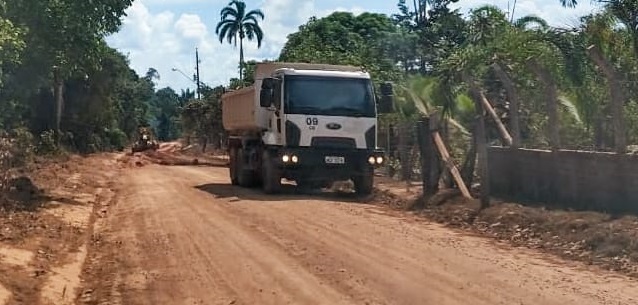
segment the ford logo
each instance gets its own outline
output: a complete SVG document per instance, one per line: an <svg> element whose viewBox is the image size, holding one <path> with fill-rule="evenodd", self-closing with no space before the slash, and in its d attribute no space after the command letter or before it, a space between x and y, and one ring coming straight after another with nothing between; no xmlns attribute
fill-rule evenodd
<svg viewBox="0 0 638 305"><path fill-rule="evenodd" d="M342 126L340 124L336 123L330 123L326 125L327 128L333 130L337 130L342 128Z"/></svg>

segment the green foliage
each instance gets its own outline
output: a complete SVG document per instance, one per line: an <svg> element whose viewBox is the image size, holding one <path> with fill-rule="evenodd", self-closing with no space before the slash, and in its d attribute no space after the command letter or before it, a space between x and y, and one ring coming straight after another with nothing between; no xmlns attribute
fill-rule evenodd
<svg viewBox="0 0 638 305"><path fill-rule="evenodd" d="M198 137L205 144L211 141L215 143L219 143L220 137L223 132L221 106L221 97L226 89L221 85L206 92L202 100L193 100L186 104L181 113L181 119L184 136L193 136Z"/></svg>
<svg viewBox="0 0 638 305"><path fill-rule="evenodd" d="M57 153L59 151L59 147L57 145L56 140L55 131L51 130L47 130L40 134L38 143L36 147L36 151L40 154L44 155Z"/></svg>
<svg viewBox="0 0 638 305"><path fill-rule="evenodd" d="M22 31L14 26L12 22L1 17L0 18L0 88L2 87L4 75L3 70L4 66L7 65L17 64L19 61L19 57L20 53L24 47L24 42L22 39Z"/></svg>
<svg viewBox="0 0 638 305"><path fill-rule="evenodd" d="M146 75L139 76L130 68L127 57L105 44L104 37L118 30L124 11L132 4L131 0L86 1L65 0L0 0L0 131L13 130L6 136L25 153L53 154L65 149L81 152L92 152L125 148L139 126L150 124L165 131L164 139L174 139L180 134L179 109L186 102L169 89L159 90L156 94L154 81L160 77L156 70L151 68ZM60 134L55 133L54 98L51 88L54 84L53 66L58 66L63 89L63 109ZM184 99L192 98L190 91Z"/></svg>
<svg viewBox="0 0 638 305"><path fill-rule="evenodd" d="M300 27L298 32L289 35L288 40L279 57L279 61L337 64L357 66L366 68L372 74L375 79L386 80L396 80L400 78L400 74L395 64L388 56L387 38L392 37L397 38L398 32L397 28L389 17L381 14L365 13L355 17L352 13L336 12L324 18L318 19L314 17L310 19L308 23Z"/></svg>
<svg viewBox="0 0 638 305"><path fill-rule="evenodd" d="M174 90L170 88L164 88L157 91L152 99L150 112L157 123L157 130L156 134L159 140L163 141L174 140L180 136L181 132L179 124L180 106L180 98Z"/></svg>
<svg viewBox="0 0 638 305"><path fill-rule="evenodd" d="M20 127L21 128L16 128L8 132L0 130L0 170L4 172L11 168L16 167L24 166L32 160L34 155L33 136L26 128Z"/></svg>

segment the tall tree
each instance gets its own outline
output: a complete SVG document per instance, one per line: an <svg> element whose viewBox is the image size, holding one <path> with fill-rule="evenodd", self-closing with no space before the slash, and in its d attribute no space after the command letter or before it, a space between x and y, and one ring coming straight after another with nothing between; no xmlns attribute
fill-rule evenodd
<svg viewBox="0 0 638 305"><path fill-rule="evenodd" d="M326 17L318 19L313 17L305 24L299 27L299 31L289 35L288 40L281 52L279 60L316 63L340 64L364 67L377 79L389 80L398 78L398 70L395 63L391 57L392 51L387 43L389 39L396 38L397 28L389 17L381 14L365 13L357 16L348 12L336 12Z"/></svg>
<svg viewBox="0 0 638 305"><path fill-rule="evenodd" d="M240 60L239 65L240 75L239 80L243 79L244 60L243 43L244 39L251 41L256 39L258 48L260 48L263 40L264 34L259 24L258 18L264 19L264 15L262 11L257 9L246 12L246 4L240 0L232 0L227 7L223 8L220 13L221 17L221 21L217 24L216 33L222 43L225 38L229 44L232 43L236 46L238 38L240 47Z"/></svg>

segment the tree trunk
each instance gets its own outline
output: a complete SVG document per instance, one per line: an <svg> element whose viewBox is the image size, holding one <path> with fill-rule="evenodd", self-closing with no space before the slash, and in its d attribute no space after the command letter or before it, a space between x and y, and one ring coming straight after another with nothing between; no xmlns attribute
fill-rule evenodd
<svg viewBox="0 0 638 305"><path fill-rule="evenodd" d="M615 70L612 65L605 57L600 49L597 46L593 45L588 48L588 55L605 76L607 79L609 92L611 100L612 123L614 135L614 145L616 153L625 153L627 144L626 128L624 114L624 105L627 99L624 91L620 82L621 78Z"/></svg>
<svg viewBox="0 0 638 305"><path fill-rule="evenodd" d="M560 147L560 133L559 135L560 125L558 107L558 93L556 85L553 78L548 70L532 59L529 63L531 69L539 78L545 87L546 100L546 104L548 115L549 143L552 150L558 150Z"/></svg>
<svg viewBox="0 0 638 305"><path fill-rule="evenodd" d="M521 143L520 115L520 102L516 86L512 80L502 68L500 64L496 63L492 65L492 66L498 77L505 88L508 97L509 103L510 128L512 143L512 147L516 148L520 147Z"/></svg>
<svg viewBox="0 0 638 305"><path fill-rule="evenodd" d="M243 43L243 37L240 36L240 77L240 82L242 89L244 86L243 67L244 67L243 62L244 62Z"/></svg>
<svg viewBox="0 0 638 305"><path fill-rule="evenodd" d="M63 109L63 81L61 77L59 67L54 67L54 87L55 109L55 122L56 140L56 144L60 146L61 132L61 121Z"/></svg>
<svg viewBox="0 0 638 305"><path fill-rule="evenodd" d="M600 111L596 111L594 115L594 124L593 128L594 138L594 146L597 151L598 151L602 150L605 146L605 140L602 115L601 115Z"/></svg>
<svg viewBox="0 0 638 305"><path fill-rule="evenodd" d="M208 142L208 137L204 136L202 139L202 153L205 153L206 151L207 146Z"/></svg>

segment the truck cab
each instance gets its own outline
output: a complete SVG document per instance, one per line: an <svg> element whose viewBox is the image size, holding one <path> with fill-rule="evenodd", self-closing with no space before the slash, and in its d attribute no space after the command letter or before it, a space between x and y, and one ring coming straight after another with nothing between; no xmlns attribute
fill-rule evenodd
<svg viewBox="0 0 638 305"><path fill-rule="evenodd" d="M298 187L311 188L329 187L335 181L352 180L357 193L364 195L372 192L375 167L385 165L385 153L377 147L377 114L392 111L392 87L388 84L380 85L381 96L377 97L369 73L351 68L347 69L315 69L288 67L284 66L257 80L255 96L258 100L259 111L264 120L261 132L249 145L247 135L242 136L241 146L243 150L237 161L238 153L234 156L231 148L231 178L241 185L241 172L249 168L252 178L248 178L254 184L260 183L268 194L280 191L282 178L295 181ZM239 169L237 162L247 165Z"/></svg>

